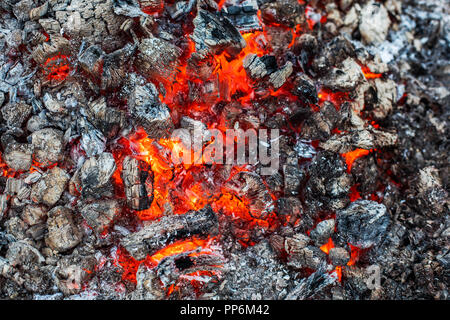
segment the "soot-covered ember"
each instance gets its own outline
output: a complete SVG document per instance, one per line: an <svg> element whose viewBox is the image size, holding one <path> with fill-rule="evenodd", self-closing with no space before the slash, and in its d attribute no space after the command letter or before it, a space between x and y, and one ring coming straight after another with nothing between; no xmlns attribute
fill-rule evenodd
<svg viewBox="0 0 450 320"><path fill-rule="evenodd" d="M449 6L442 1L402 0L188 0L1 0L0 6L0 299L448 299L449 244L448 187L449 46ZM239 143L249 145L242 154Z"/></svg>

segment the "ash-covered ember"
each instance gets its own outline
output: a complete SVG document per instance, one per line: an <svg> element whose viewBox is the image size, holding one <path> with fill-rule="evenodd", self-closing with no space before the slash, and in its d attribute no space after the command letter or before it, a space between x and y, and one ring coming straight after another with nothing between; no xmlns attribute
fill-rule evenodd
<svg viewBox="0 0 450 320"><path fill-rule="evenodd" d="M450 223L448 216L448 84L449 11L441 1L357 0L353 1L245 0L206 0L176 1L154 0L24 0L0 2L0 237L0 298L58 299L448 299L447 276L450 263L448 242ZM264 157L251 162L252 150L244 151L245 163L239 162L239 137L218 139L234 128L249 135L243 139L276 158L269 175ZM275 128L280 135L252 136L249 132L264 132ZM374 269L381 271L375 284L366 280Z"/></svg>

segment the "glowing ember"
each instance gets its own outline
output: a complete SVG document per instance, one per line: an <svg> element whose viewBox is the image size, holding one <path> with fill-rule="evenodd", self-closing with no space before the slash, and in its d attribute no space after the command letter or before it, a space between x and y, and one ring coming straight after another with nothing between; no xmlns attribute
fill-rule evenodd
<svg viewBox="0 0 450 320"><path fill-rule="evenodd" d="M361 66L361 69L366 79L371 79L380 78L384 75L380 74L374 73L368 68L370 67L365 66Z"/></svg>
<svg viewBox="0 0 450 320"><path fill-rule="evenodd" d="M328 242L320 247L321 250L327 254L329 254L330 249L334 248L335 247L333 242L331 238L329 238Z"/></svg>
<svg viewBox="0 0 450 320"><path fill-rule="evenodd" d="M347 165L347 171L350 172L353 164L355 160L362 157L367 155L374 150L370 149L371 150L361 149L359 148L352 151L342 154L342 155L345 159L345 161Z"/></svg>
<svg viewBox="0 0 450 320"><path fill-rule="evenodd" d="M47 59L43 66L44 74L49 81L54 81L61 82L66 79L70 72L70 65L68 56L59 54L59 55L54 56Z"/></svg>

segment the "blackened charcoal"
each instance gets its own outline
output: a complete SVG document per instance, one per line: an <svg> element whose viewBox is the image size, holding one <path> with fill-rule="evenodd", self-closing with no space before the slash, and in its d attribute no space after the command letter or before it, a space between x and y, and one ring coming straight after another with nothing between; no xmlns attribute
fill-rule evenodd
<svg viewBox="0 0 450 320"><path fill-rule="evenodd" d="M219 13L209 12L205 10L199 10L195 19L194 20L194 32L191 36L191 38L195 43L196 52L205 52L205 55L210 54L218 54L224 51L232 57L236 56L246 45L246 42L239 32L228 19Z"/></svg>
<svg viewBox="0 0 450 320"><path fill-rule="evenodd" d="M84 255L76 253L72 253L71 255L67 255L59 259L53 274L58 289L68 296L81 292L86 281L91 278L97 264L97 260L94 255Z"/></svg>
<svg viewBox="0 0 450 320"><path fill-rule="evenodd" d="M7 126L13 128L20 128L27 119L31 115L32 109L30 105L22 103L8 103L1 109L1 113L5 121Z"/></svg>
<svg viewBox="0 0 450 320"><path fill-rule="evenodd" d="M292 62L288 61L283 67L276 71L270 74L269 79L269 81L271 84L276 90L282 87L292 73L293 71L293 66Z"/></svg>
<svg viewBox="0 0 450 320"><path fill-rule="evenodd" d="M80 210L81 214L86 221L89 226L98 233L105 231L105 228L112 224L114 220L119 214L121 210L121 207L118 201L113 199L107 199L81 205Z"/></svg>
<svg viewBox="0 0 450 320"><path fill-rule="evenodd" d="M293 252L288 256L288 260L287 265L297 269L306 268L317 270L320 266L320 265L326 261L326 254L318 248L313 246L307 246L302 248L297 251Z"/></svg>
<svg viewBox="0 0 450 320"><path fill-rule="evenodd" d="M249 204L249 214L256 218L263 219L267 217L269 213L274 210L274 202L262 179L258 174L250 172L241 172L235 175L234 175L232 179L226 183L226 186L233 191L240 197L248 198Z"/></svg>
<svg viewBox="0 0 450 320"><path fill-rule="evenodd" d="M359 84L364 80L364 76L359 65L352 58L348 58L335 68L332 68L322 81L324 86L334 91L342 91L346 92L354 90L357 86Z"/></svg>
<svg viewBox="0 0 450 320"><path fill-rule="evenodd" d="M112 191L111 178L116 169L116 163L111 153L106 153L106 152L86 160L80 170L81 192L84 198L100 198Z"/></svg>
<svg viewBox="0 0 450 320"><path fill-rule="evenodd" d="M105 97L100 98L91 102L87 106L86 111L89 121L98 129L102 132L105 137L110 138L115 137L121 128L125 126L126 120L126 114L122 111L107 105Z"/></svg>
<svg viewBox="0 0 450 320"><path fill-rule="evenodd" d="M200 271L220 271L225 261L221 256L205 254L201 255L191 255L196 253L195 249L194 251L184 253L164 258L157 266L157 274L163 284L166 288L180 280L180 277L184 275Z"/></svg>
<svg viewBox="0 0 450 320"><path fill-rule="evenodd" d="M168 107L164 104L160 102L158 92L156 88L152 83L148 83L147 85L136 85L131 93L128 101L131 115L143 126L150 138L157 139L164 137L168 137L174 128L174 126Z"/></svg>
<svg viewBox="0 0 450 320"><path fill-rule="evenodd" d="M3 155L5 163L13 170L22 171L26 171L30 169L32 162L32 158L33 150L32 146L28 144L23 144L14 142L10 142L7 146Z"/></svg>
<svg viewBox="0 0 450 320"><path fill-rule="evenodd" d="M345 164L342 158L339 154L330 152L319 152L312 161L310 168L310 176L304 192L307 200L311 205L333 210L344 208L349 202L348 196L352 182L351 176L347 173Z"/></svg>
<svg viewBox="0 0 450 320"><path fill-rule="evenodd" d="M179 63L179 59L183 51L169 42L158 38L146 38L148 39L143 39L139 45L136 60L134 64L137 71L143 76L149 79L153 78L162 81L169 81L173 80L177 72L177 68Z"/></svg>
<svg viewBox="0 0 450 320"><path fill-rule="evenodd" d="M163 216L160 220L152 222L141 230L125 237L121 240L121 244L135 259L140 260L144 259L148 254L152 254L163 247L177 240L192 236L206 236L211 235L217 232L218 222L217 217L209 205L198 211L190 211L183 215Z"/></svg>
<svg viewBox="0 0 450 320"><path fill-rule="evenodd" d="M347 264L350 259L350 255L346 249L338 247L334 247L336 248L331 248L329 252L329 258L331 262L334 266L343 266L347 265Z"/></svg>
<svg viewBox="0 0 450 320"><path fill-rule="evenodd" d="M40 179L38 182L33 185L31 192L31 200L36 203L42 203L48 206L53 206L60 198L65 189L67 184L69 180L69 175L62 169L58 167L54 167L46 172Z"/></svg>
<svg viewBox="0 0 450 320"><path fill-rule="evenodd" d="M314 242L319 247L327 242L334 232L335 228L335 220L333 219L328 219L318 223L316 227L312 231L311 229L310 236L311 238Z"/></svg>
<svg viewBox="0 0 450 320"><path fill-rule="evenodd" d="M386 233L390 222L390 219L385 206L374 201L366 200L357 200L349 205L347 208L337 211L337 215L338 235L345 241L359 248L368 248L380 243L383 237Z"/></svg>
<svg viewBox="0 0 450 320"><path fill-rule="evenodd" d="M65 252L77 246L82 241L82 234L78 227L74 222L73 218L74 214L72 210L64 207L58 206L49 211L47 223L48 233L46 237L46 243L50 248L59 252Z"/></svg>
<svg viewBox="0 0 450 320"><path fill-rule="evenodd" d="M81 67L87 72L92 75L96 77L100 77L103 64L103 57L105 53L103 51L100 47L96 45L92 45L85 50L79 57L78 60Z"/></svg>
<svg viewBox="0 0 450 320"><path fill-rule="evenodd" d="M94 78L96 83L99 83L102 90L116 88L121 85L126 76L127 61L135 51L136 46L128 44L126 46L111 53L107 54L97 45L93 45L89 47L79 56L78 60L82 68Z"/></svg>
<svg viewBox="0 0 450 320"><path fill-rule="evenodd" d="M299 2L295 0L281 0L277 1L271 2L266 3L261 6L261 15L263 20L269 24L274 22L285 26L293 28L298 24L303 24L305 21L305 11L303 6L299 4Z"/></svg>
<svg viewBox="0 0 450 320"><path fill-rule="evenodd" d="M327 72L332 68L336 66L349 57L355 56L354 47L349 40L342 36L338 36L326 44L323 50L319 54L315 55L312 64L312 69L317 73L322 75Z"/></svg>
<svg viewBox="0 0 450 320"><path fill-rule="evenodd" d="M147 209L150 207L153 200L153 173L149 164L141 160L130 157L126 157L123 161L123 169L121 175L124 183L125 193L127 200L127 204L129 208L139 211Z"/></svg>
<svg viewBox="0 0 450 320"><path fill-rule="evenodd" d="M226 15L227 17L232 23L235 26L242 32L246 32L258 30L262 29L262 27L257 14L258 10L258 4L256 0L247 0L242 2L238 1L232 1L235 2L231 5L225 6L222 10Z"/></svg>
<svg viewBox="0 0 450 320"><path fill-rule="evenodd" d="M317 90L314 83L312 79L310 78L305 74L301 74L296 77L294 81L294 86L292 90L292 94L296 95L308 103L312 103L314 104L318 102L318 95Z"/></svg>
<svg viewBox="0 0 450 320"><path fill-rule="evenodd" d="M243 61L243 66L247 73L251 78L255 80L257 79L261 79L277 70L276 57L267 55L259 57L255 54L248 54Z"/></svg>
<svg viewBox="0 0 450 320"><path fill-rule="evenodd" d="M325 142L322 142L318 145L323 149L335 152L346 153L354 150L358 148L369 150L387 147L395 145L397 140L397 134L390 132L373 129L368 130L355 130L345 134L337 135L333 136Z"/></svg>
<svg viewBox="0 0 450 320"><path fill-rule="evenodd" d="M35 160L39 162L41 166L45 167L58 162L62 159L63 153L63 132L59 130L48 128L36 131L31 135L31 139L32 145L34 149L34 156Z"/></svg>

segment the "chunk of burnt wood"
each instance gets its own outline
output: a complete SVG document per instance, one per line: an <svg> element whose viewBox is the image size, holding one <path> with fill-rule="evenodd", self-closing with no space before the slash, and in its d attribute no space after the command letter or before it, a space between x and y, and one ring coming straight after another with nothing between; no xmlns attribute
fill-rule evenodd
<svg viewBox="0 0 450 320"><path fill-rule="evenodd" d="M76 225L73 220L73 211L67 208L60 206L54 208L48 212L48 218L47 223L48 233L45 240L46 243L50 248L59 252L64 252L69 250L73 248L78 245L81 241L82 235L80 231Z"/></svg>
<svg viewBox="0 0 450 320"><path fill-rule="evenodd" d="M347 39L343 36L338 36L326 44L324 48L320 54L313 56L312 66L311 66L314 71L320 75L323 75L328 72L331 68L336 66L349 57L355 57L355 49L352 43Z"/></svg>
<svg viewBox="0 0 450 320"><path fill-rule="evenodd" d="M39 45L34 49L32 53L32 57L36 62L40 64L44 64L48 58L58 55L69 55L71 49L69 40L61 36L51 35L48 42L45 42Z"/></svg>
<svg viewBox="0 0 450 320"><path fill-rule="evenodd" d="M359 158L354 161L351 168L351 173L354 179L356 184L358 185L357 190L363 195L372 194L376 192L381 182L382 183L379 170L377 166L375 157L368 155Z"/></svg>
<svg viewBox="0 0 450 320"><path fill-rule="evenodd" d="M86 160L80 170L81 193L84 198L100 198L107 194L111 193L113 187L111 183L111 178L116 169L116 164L112 154L105 152L101 154L90 158Z"/></svg>
<svg viewBox="0 0 450 320"><path fill-rule="evenodd" d="M138 120L141 125L142 125L151 139L158 139L169 136L174 127L168 107L159 100L158 92L154 84L148 83L148 84L135 86L129 97L128 102L131 115Z"/></svg>
<svg viewBox="0 0 450 320"><path fill-rule="evenodd" d="M253 217L260 219L266 218L268 214L274 210L275 204L262 179L258 174L250 172L239 172L238 174L234 175L232 179L226 183L226 187L231 190L241 198L243 198L247 200L249 204L249 214Z"/></svg>
<svg viewBox="0 0 450 320"><path fill-rule="evenodd" d="M263 30L257 14L258 12L258 4L256 0L247 0L245 1L233 1L231 5L224 6L223 10L228 18L232 23L237 28L242 32L252 32L258 30Z"/></svg>
<svg viewBox="0 0 450 320"><path fill-rule="evenodd" d="M355 130L345 134L338 135L334 135L325 142L321 142L319 145L322 149L340 153L346 153L359 148L368 150L387 147L395 145L397 141L397 134L390 132L373 129L369 129L367 130Z"/></svg>
<svg viewBox="0 0 450 320"><path fill-rule="evenodd" d="M250 78L254 80L261 79L277 70L276 57L267 55L259 57L255 54L248 54L243 61L243 66L247 74Z"/></svg>
<svg viewBox="0 0 450 320"><path fill-rule="evenodd" d="M148 255L150 255L168 244L178 240L193 236L205 236L212 235L217 232L218 224L217 216L209 205L198 211L190 211L185 214L169 216L163 216L160 220L152 222L141 230L124 237L121 241L122 246L130 253L132 257L138 260L142 260Z"/></svg>
<svg viewBox="0 0 450 320"><path fill-rule="evenodd" d="M304 24L306 20L305 17L305 11L304 7L298 1L294 0L279 0L277 1L264 3L261 7L261 16L264 22L268 24L275 23L283 25L292 28L299 24Z"/></svg>
<svg viewBox="0 0 450 320"><path fill-rule="evenodd" d="M304 101L307 103L311 103L314 104L318 102L318 95L317 90L314 83L312 79L305 74L299 74L301 75L297 75L294 81L294 85L292 91L293 94L299 97Z"/></svg>
<svg viewBox="0 0 450 320"><path fill-rule="evenodd" d="M78 60L82 68L92 76L99 83L102 90L116 88L121 85L126 76L127 61L135 51L136 47L130 44L127 44L122 48L108 54L105 53L99 46L95 45L89 47L81 54Z"/></svg>
<svg viewBox="0 0 450 320"><path fill-rule="evenodd" d="M126 121L126 117L125 112L113 107L108 107L104 96L98 99L91 102L87 104L86 113L88 118L90 122L108 138L112 138L116 136L120 129L125 125Z"/></svg>
<svg viewBox="0 0 450 320"><path fill-rule="evenodd" d="M282 68L270 74L269 79L270 84L277 90L277 89L281 88L293 71L293 66L292 62L288 61Z"/></svg>
<svg viewBox="0 0 450 320"><path fill-rule="evenodd" d="M45 222L47 218L47 209L46 207L42 205L38 205L30 204L25 207L22 213L22 220L30 226Z"/></svg>
<svg viewBox="0 0 450 320"><path fill-rule="evenodd" d="M218 255L212 254L196 254L201 248L173 256L167 257L161 260L157 267L157 274L162 283L166 288L180 280L183 275L191 274L195 272L202 271L219 272L224 271L222 267L225 262L224 258Z"/></svg>
<svg viewBox="0 0 450 320"><path fill-rule="evenodd" d="M325 151L326 152L319 152L312 161L309 172L311 172L304 191L307 201L312 207L317 208L322 207L327 210L332 210L344 208L348 204L349 200L348 196L352 183L351 177L347 172L345 163L339 154Z"/></svg>
<svg viewBox="0 0 450 320"><path fill-rule="evenodd" d="M32 145L13 142L10 142L7 146L3 155L5 163L12 169L18 171L26 171L30 169L32 162L32 156L33 150Z"/></svg>
<svg viewBox="0 0 450 320"><path fill-rule="evenodd" d="M63 133L62 131L50 128L46 128L41 130L36 131L31 135L31 139L32 145L34 149L34 158L41 166L45 167L58 162L62 159L63 153Z"/></svg>
<svg viewBox="0 0 450 320"><path fill-rule="evenodd" d="M326 254L318 248L313 246L307 246L297 250L289 255L287 259L287 265L296 269L307 268L314 270L318 269L320 265L326 261Z"/></svg>
<svg viewBox="0 0 450 320"><path fill-rule="evenodd" d="M324 220L318 223L316 227L312 231L311 229L310 236L313 241L314 241L315 245L320 247L321 246L327 242L334 232L335 226L335 220L333 219L327 219L329 220Z"/></svg>
<svg viewBox="0 0 450 320"><path fill-rule="evenodd" d="M171 82L175 77L177 72L177 68L179 64L179 59L183 51L169 42L158 38L148 38L142 40L140 44L139 44L137 56L134 65L139 74L147 78Z"/></svg>
<svg viewBox="0 0 450 320"><path fill-rule="evenodd" d="M390 219L385 206L374 201L366 200L358 200L352 203L346 208L336 212L338 236L345 242L362 249L371 247L381 242L382 239L385 234L390 223Z"/></svg>
<svg viewBox="0 0 450 320"><path fill-rule="evenodd" d="M193 21L194 25L194 31L191 37L195 44L196 51L206 53L203 55L213 54L211 55L219 54L224 51L232 57L236 56L246 45L246 42L238 30L233 25L222 13L212 12L200 9Z"/></svg>
<svg viewBox="0 0 450 320"><path fill-rule="evenodd" d="M277 200L277 207L278 211L277 211L279 216L285 217L285 220L290 222L292 221L293 223L299 218L303 215L303 206L300 200L296 197L284 197Z"/></svg>
<svg viewBox="0 0 450 320"><path fill-rule="evenodd" d="M90 203L82 204L80 208L81 214L88 224L95 232L100 233L104 231L106 227L108 227L120 213L121 207L118 201L113 199L108 199L104 200L101 200Z"/></svg>
<svg viewBox="0 0 450 320"><path fill-rule="evenodd" d="M336 248L331 248L329 251L329 258L333 266L343 266L347 265L348 261L350 260L350 256L347 250L343 248L339 247L334 247Z"/></svg>
<svg viewBox="0 0 450 320"><path fill-rule="evenodd" d="M387 117L392 111L395 104L397 100L397 86L395 82L389 79L382 79L378 78L373 80L374 87L372 100L365 98L365 109L370 115L372 119L377 120L381 120Z"/></svg>
<svg viewBox="0 0 450 320"><path fill-rule="evenodd" d="M144 161L127 156L123 161L123 167L121 175L124 183L125 192L128 207L134 210L141 211L150 208L153 198L153 173L149 164Z"/></svg>
<svg viewBox="0 0 450 320"><path fill-rule="evenodd" d="M332 68L322 81L323 85L328 88L334 91L342 91L346 92L354 90L358 84L365 80L360 66L352 58L348 58L343 61L341 65Z"/></svg>
<svg viewBox="0 0 450 320"><path fill-rule="evenodd" d="M284 191L286 196L298 195L299 193L300 186L304 179L306 174L304 170L303 170L296 164L287 164L283 166L284 184Z"/></svg>
<svg viewBox="0 0 450 320"><path fill-rule="evenodd" d="M32 186L31 195L31 200L36 203L42 203L50 207L54 205L60 198L65 189L70 177L64 170L58 167L54 167L46 172L37 183Z"/></svg>
<svg viewBox="0 0 450 320"><path fill-rule="evenodd" d="M9 102L0 110L4 120L6 121L6 125L11 128L21 128L24 123L28 118L31 114L32 110L32 106L21 102L17 103L13 103Z"/></svg>
<svg viewBox="0 0 450 320"><path fill-rule="evenodd" d="M83 255L75 252L70 255L66 255L59 259L53 274L58 289L62 291L65 296L73 295L79 293L83 288L83 284L92 277L94 271L97 263L97 260L94 255Z"/></svg>

